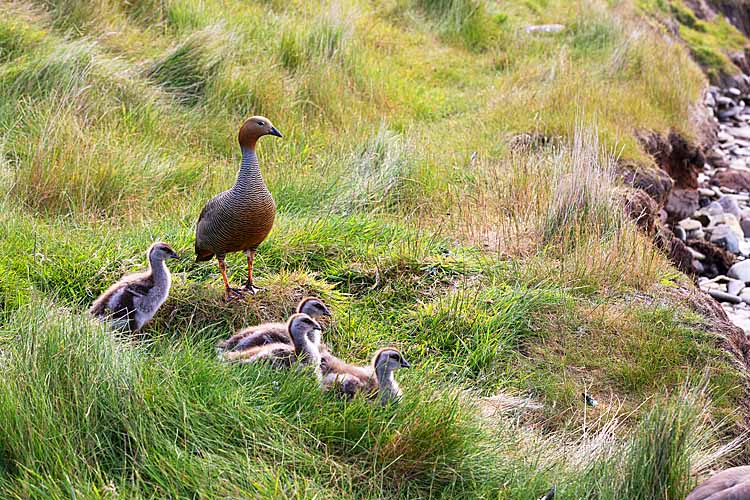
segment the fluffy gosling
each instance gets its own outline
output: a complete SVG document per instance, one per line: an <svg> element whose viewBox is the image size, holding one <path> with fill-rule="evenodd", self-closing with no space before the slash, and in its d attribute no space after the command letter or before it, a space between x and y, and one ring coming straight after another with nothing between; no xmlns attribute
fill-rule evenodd
<svg viewBox="0 0 750 500"><path fill-rule="evenodd" d="M312 366L318 379L322 380L321 365L321 355L319 347L319 342L321 331L321 327L319 323L308 315L303 313L296 313L289 318L287 325L287 332L293 343L278 342L251 347L247 349L230 351L223 354L223 360L244 363L251 363L261 360L270 360L273 366L279 368L289 368L296 362L306 366Z"/></svg>
<svg viewBox="0 0 750 500"><path fill-rule="evenodd" d="M254 347L275 343L293 343L288 333L288 324L280 322L271 322L244 328L228 339L217 343L217 351L220 356L229 351L242 351ZM295 312L306 314L317 321L323 317L331 317L330 309L317 297L306 297L298 303ZM320 338L316 343L320 344Z"/></svg>
<svg viewBox="0 0 750 500"><path fill-rule="evenodd" d="M179 258L176 252L166 243L158 242L151 245L147 252L149 268L145 271L124 276L96 299L89 310L90 314L102 320L111 320L112 325L116 328L133 332L137 332L151 319L168 297L171 285L171 275L165 263L166 259Z"/></svg>
<svg viewBox="0 0 750 500"><path fill-rule="evenodd" d="M389 402L397 400L401 397L402 392L394 376L394 370L411 367L408 362L399 351L393 348L386 348L377 350L369 366L350 365L328 352L324 352L321 357L322 384L324 388L337 390L349 399L361 392L369 397L379 395L381 404L385 405Z"/></svg>

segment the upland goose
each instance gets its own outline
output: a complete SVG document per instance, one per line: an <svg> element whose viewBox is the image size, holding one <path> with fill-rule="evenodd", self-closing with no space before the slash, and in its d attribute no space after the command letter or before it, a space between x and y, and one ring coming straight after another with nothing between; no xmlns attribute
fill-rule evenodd
<svg viewBox="0 0 750 500"><path fill-rule="evenodd" d="M750 500L750 466L739 466L727 469L714 475L702 483L687 496L686 500Z"/></svg>
<svg viewBox="0 0 750 500"><path fill-rule="evenodd" d="M360 392L368 396L379 395L382 404L399 399L402 394L401 390L394 377L394 371L400 368L407 368L411 366L397 349L391 348L377 350L369 366L361 366L349 364L326 351L322 353L321 358L322 384L324 388L337 390L349 398Z"/></svg>
<svg viewBox="0 0 750 500"><path fill-rule="evenodd" d="M151 319L167 298L171 287L171 275L164 260L179 257L167 243L158 242L151 245L147 252L149 267L147 271L126 275L110 287L94 301L89 311L94 316L101 319L110 319L116 328L137 332Z"/></svg>
<svg viewBox="0 0 750 500"><path fill-rule="evenodd" d="M287 323L275 322L269 322L250 327L244 328L228 339L217 343L217 350L220 355L224 352L235 350L243 350L257 346L274 343L292 343L288 333ZM331 314L329 309L319 298L313 297L306 297L299 302L295 310L296 313L304 313L317 320L323 317L329 317Z"/></svg>
<svg viewBox="0 0 750 500"><path fill-rule="evenodd" d="M216 256L225 287L225 299L229 299L241 296L245 293L255 294L259 289L253 284L253 261L258 247L265 239L273 226L275 215L275 202L262 177L255 149L257 140L264 135L282 136L266 117L256 116L245 121L240 129L238 138L242 153L242 160L235 184L232 188L219 194L207 202L200 214L197 225L195 245L196 261L207 261ZM243 251L247 256L248 276L245 285L240 289L231 288L227 277L225 258L227 253Z"/></svg>
<svg viewBox="0 0 750 500"><path fill-rule="evenodd" d="M321 327L319 323L306 314L302 313L296 313L289 318L287 325L288 335L292 340L292 344L281 342L256 346L243 350L236 350L224 353L223 358L227 361L246 363L251 363L262 360L270 360L273 366L287 368L298 362L302 365L312 366L318 379L322 378L320 369L321 361L319 346Z"/></svg>

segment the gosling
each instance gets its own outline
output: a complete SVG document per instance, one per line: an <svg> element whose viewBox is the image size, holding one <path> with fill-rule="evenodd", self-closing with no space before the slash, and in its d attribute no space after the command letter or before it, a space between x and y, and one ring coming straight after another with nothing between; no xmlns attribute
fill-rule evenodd
<svg viewBox="0 0 750 500"><path fill-rule="evenodd" d="M386 348L376 351L370 366L359 366L346 363L329 352L324 352L321 357L322 385L324 389L334 389L341 393L348 398L353 398L358 392L370 397L379 395L381 404L386 404L401 398L402 392L394 376L394 371L400 368L409 368L410 364L399 351L393 348Z"/></svg>
<svg viewBox="0 0 750 500"><path fill-rule="evenodd" d="M318 380L322 380L321 363L321 355L319 345L319 341L321 333L321 327L319 323L308 315L303 313L295 313L289 319L287 325L287 336L293 340L291 344L284 342L279 342L256 346L240 351L232 351L224 353L223 359L227 361L233 361L247 364L262 360L270 360L272 365L277 368L289 368L297 361L303 366L312 366Z"/></svg>
<svg viewBox="0 0 750 500"><path fill-rule="evenodd" d="M165 263L166 259L179 258L178 254L166 243L158 242L151 245L147 252L149 268L145 271L124 276L96 299L89 310L90 314L102 320L111 320L113 327L132 332L138 332L146 323L150 321L168 297L171 285L171 275Z"/></svg>
<svg viewBox="0 0 750 500"><path fill-rule="evenodd" d="M217 352L221 357L224 352L245 350L254 347L275 343L293 343L288 333L287 323L277 322L270 322L242 329L228 339L217 343ZM295 312L307 314L313 319L318 320L323 317L331 317L330 309L317 297L306 297L298 303ZM316 343L320 344L320 338Z"/></svg>

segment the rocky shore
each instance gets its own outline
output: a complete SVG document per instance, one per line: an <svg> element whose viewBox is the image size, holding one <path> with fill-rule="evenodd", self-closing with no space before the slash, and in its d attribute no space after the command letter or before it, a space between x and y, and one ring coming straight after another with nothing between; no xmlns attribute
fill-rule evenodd
<svg viewBox="0 0 750 500"><path fill-rule="evenodd" d="M697 209L688 217L670 223L672 231L685 245L692 257L691 265L693 272L697 275L700 288L720 302L733 323L750 333L750 94L744 93L737 87L722 89L711 87L705 96L705 104L718 124L717 142L705 155L705 162L697 177Z"/></svg>

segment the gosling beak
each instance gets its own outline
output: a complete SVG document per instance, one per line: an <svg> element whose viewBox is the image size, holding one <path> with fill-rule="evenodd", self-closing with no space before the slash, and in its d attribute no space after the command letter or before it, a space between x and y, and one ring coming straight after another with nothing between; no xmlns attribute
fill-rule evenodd
<svg viewBox="0 0 750 500"><path fill-rule="evenodd" d="M404 368L410 368L411 366L409 362L406 359L402 358L401 363L401 367Z"/></svg>
<svg viewBox="0 0 750 500"><path fill-rule="evenodd" d="M327 317L331 317L332 315L331 311L327 308L323 311L322 316Z"/></svg>
<svg viewBox="0 0 750 500"><path fill-rule="evenodd" d="M180 257L176 252L172 252L170 256L170 258L176 259L180 259Z"/></svg>
<svg viewBox="0 0 750 500"><path fill-rule="evenodd" d="M270 130L269 134L280 138L283 137L281 133L274 127L272 126Z"/></svg>

